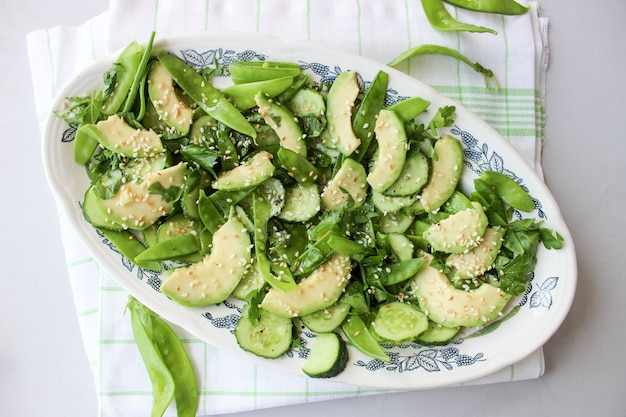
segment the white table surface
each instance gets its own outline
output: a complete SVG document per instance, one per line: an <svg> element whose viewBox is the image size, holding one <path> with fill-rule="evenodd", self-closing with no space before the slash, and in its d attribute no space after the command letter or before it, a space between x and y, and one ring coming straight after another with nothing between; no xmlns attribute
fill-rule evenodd
<svg viewBox="0 0 626 417"><path fill-rule="evenodd" d="M583 1L542 0L542 8L550 20L551 59L547 82L547 123L543 162L546 180L561 207L576 244L579 269L578 291L571 312L558 332L545 346L547 373L539 380L364 397L250 412L245 416L311 416L324 415L520 416L626 416L626 361L622 350L626 342L625 298L626 292L626 257L623 236L626 231L626 186L623 178L626 141L622 124L626 118L626 45L626 0ZM24 0L16 1L0 1L0 235L0 416L96 416L97 400L93 379L83 349L64 260L56 208L44 177L40 153L40 144L24 35L30 31L60 25L77 25L106 10L107 0Z"/></svg>

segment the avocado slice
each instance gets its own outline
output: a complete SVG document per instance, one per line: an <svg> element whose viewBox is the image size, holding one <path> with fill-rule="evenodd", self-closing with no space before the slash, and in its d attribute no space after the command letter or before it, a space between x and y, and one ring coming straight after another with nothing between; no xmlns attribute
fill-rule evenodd
<svg viewBox="0 0 626 417"><path fill-rule="evenodd" d="M347 156L351 155L358 147L361 141L356 136L352 127L352 114L355 101L360 91L356 72L352 71L345 71L338 75L335 79L328 92L327 99L327 123L331 138L330 142L343 154Z"/></svg>
<svg viewBox="0 0 626 417"><path fill-rule="evenodd" d="M424 254L427 262L412 280L410 292L416 297L421 308L431 321L446 327L470 327L483 325L497 318L511 297L511 295L492 285L484 283L474 290L467 291L455 288L444 273L431 266L432 255Z"/></svg>
<svg viewBox="0 0 626 417"><path fill-rule="evenodd" d="M351 262L349 257L334 254L330 259L320 266L310 275L301 281L295 289L287 291L283 291L272 288L268 291L261 304L261 308L284 317L296 317L310 314L334 304L341 296L350 279Z"/></svg>
<svg viewBox="0 0 626 417"><path fill-rule="evenodd" d="M391 110L383 109L379 113L375 128L376 139L378 143L378 148L375 155L374 164L367 177L367 181L374 190L382 193L394 184L401 174L406 160L406 151L407 137L402 120Z"/></svg>
<svg viewBox="0 0 626 417"><path fill-rule="evenodd" d="M222 172L213 184L213 188L221 190L238 191L252 188L262 183L273 175L275 168L271 161L272 155L266 151L260 151L241 164L230 170Z"/></svg>
<svg viewBox="0 0 626 417"><path fill-rule="evenodd" d="M258 107L258 111L268 125L273 129L280 139L280 146L284 147L305 157L307 156L307 148L302 129L293 114L287 107L269 100L264 93L256 93L255 100Z"/></svg>
<svg viewBox="0 0 626 417"><path fill-rule="evenodd" d="M352 159L345 159L340 168L332 179L328 182L321 195L321 204L323 209L331 211L335 211L342 210L350 197L353 202L352 209L362 205L366 198L367 194L367 190L366 173L364 167L358 162Z"/></svg>
<svg viewBox="0 0 626 417"><path fill-rule="evenodd" d="M180 304L187 306L196 307L219 303L227 299L237 286L248 269L251 258L250 250L251 240L250 235L240 221L234 216L230 216L227 222L222 225L213 235L211 253L206 255L201 261L188 266L175 269L172 273L161 285L161 291Z"/></svg>
<svg viewBox="0 0 626 417"><path fill-rule="evenodd" d="M151 130L140 129L132 127L119 115L111 115L106 119L94 124L85 124L79 127L76 135L84 135L95 139L105 148L127 157L136 158L153 157L165 151L159 135Z"/></svg>
<svg viewBox="0 0 626 417"><path fill-rule="evenodd" d="M491 268L499 252L502 245L505 229L497 226L487 228L483 236L480 244L466 253L455 253L450 255L446 260L446 265L454 269L454 276L453 280L471 279L482 275Z"/></svg>
<svg viewBox="0 0 626 417"><path fill-rule="evenodd" d="M429 181L422 190L420 200L423 207L427 212L434 212L444 204L454 192L461 176L463 160L463 152L462 147L459 141L450 135L445 135L434 144L434 151L437 156L432 163L432 170Z"/></svg>
<svg viewBox="0 0 626 417"><path fill-rule="evenodd" d="M187 171L186 166L181 163L174 166L148 174L139 182L131 181L123 184L111 199L103 199L96 198L90 203L98 206L103 215L106 222L111 222L121 225L125 229L142 230L152 225L161 217L169 213L173 209L175 201L171 200L167 195L172 187L182 189ZM166 191L162 193L155 192L154 187Z"/></svg>
<svg viewBox="0 0 626 417"><path fill-rule="evenodd" d="M468 208L460 211L446 218L431 226L423 232L423 236L428 242L434 250L446 253L464 253L474 248L479 245L488 225L488 220L481 205L476 202L471 202L472 208Z"/></svg>
<svg viewBox="0 0 626 417"><path fill-rule="evenodd" d="M166 125L174 129L182 135L188 135L193 119L193 110L183 101L178 96L175 90L174 83L172 78L164 67L158 60L152 63L147 79L148 87L148 95L160 119L164 121Z"/></svg>

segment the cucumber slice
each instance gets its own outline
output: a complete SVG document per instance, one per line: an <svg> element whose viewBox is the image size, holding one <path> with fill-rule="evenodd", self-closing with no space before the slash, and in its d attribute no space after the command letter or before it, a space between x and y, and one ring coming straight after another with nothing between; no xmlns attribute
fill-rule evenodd
<svg viewBox="0 0 626 417"><path fill-rule="evenodd" d="M416 342L429 346L443 345L451 340L459 333L460 329L459 327L445 327L440 324L430 321L429 324L428 329L421 334L417 337Z"/></svg>
<svg viewBox="0 0 626 417"><path fill-rule="evenodd" d="M401 233L389 233L387 237L390 248L393 253L399 261L405 261L413 258L415 246L407 236Z"/></svg>
<svg viewBox="0 0 626 417"><path fill-rule="evenodd" d="M320 198L317 186L316 184L304 184L296 183L285 190L285 201L282 210L278 216L280 219L291 222L303 222L309 220L319 212L320 208Z"/></svg>
<svg viewBox="0 0 626 417"><path fill-rule="evenodd" d="M101 201L95 192L94 188L90 187L85 194L84 200L82 206L83 215L87 220L90 223L95 227L100 228L105 228L110 230L119 231L124 230L122 225L108 218L108 215L101 209L99 201Z"/></svg>
<svg viewBox="0 0 626 417"><path fill-rule="evenodd" d="M304 133L309 137L317 137L321 135L326 125L326 104L323 95L318 91L311 88L303 88L298 91L286 104L295 116L299 118L302 122Z"/></svg>
<svg viewBox="0 0 626 417"><path fill-rule="evenodd" d="M384 193L389 196L406 196L416 194L425 186L429 179L429 173L430 167L427 157L418 150L412 152L408 155L399 177Z"/></svg>
<svg viewBox="0 0 626 417"><path fill-rule="evenodd" d="M314 332L321 333L331 332L340 326L350 311L350 304L343 302L339 302L329 307L311 314L303 316L300 318L303 324L310 330Z"/></svg>
<svg viewBox="0 0 626 417"><path fill-rule="evenodd" d="M247 315L242 315L239 319L234 333L239 346L244 350L265 358L277 358L287 351L291 347L293 325L291 319L279 316L268 311L260 310L260 319L255 323Z"/></svg>
<svg viewBox="0 0 626 417"><path fill-rule="evenodd" d="M426 315L412 305L395 301L384 305L379 308L375 318L371 326L375 334L383 341L394 343L400 343L416 339L422 333L428 328L429 321Z"/></svg>
<svg viewBox="0 0 626 417"><path fill-rule="evenodd" d="M383 215L380 220L378 224L380 233L403 233L407 231L413 222L415 216L401 212L396 213L388 213Z"/></svg>
<svg viewBox="0 0 626 417"><path fill-rule="evenodd" d="M331 332L318 334L314 340L307 359L302 368L302 371L309 376L315 378L330 378L336 376L344 370L348 361L348 351L345 341L336 333Z"/></svg>
<svg viewBox="0 0 626 417"><path fill-rule="evenodd" d="M370 200L373 205L380 211L385 214L390 213L394 213L398 212L404 208L409 207L416 202L416 196L391 196L372 190Z"/></svg>

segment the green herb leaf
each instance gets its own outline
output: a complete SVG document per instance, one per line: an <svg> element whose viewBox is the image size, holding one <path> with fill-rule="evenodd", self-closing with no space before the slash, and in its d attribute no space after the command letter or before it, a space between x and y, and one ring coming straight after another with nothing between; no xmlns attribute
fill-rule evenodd
<svg viewBox="0 0 626 417"><path fill-rule="evenodd" d="M150 194L160 194L166 202L175 202L181 197L182 193L182 187L173 186L165 188L160 182L156 182L149 186L148 190Z"/></svg>

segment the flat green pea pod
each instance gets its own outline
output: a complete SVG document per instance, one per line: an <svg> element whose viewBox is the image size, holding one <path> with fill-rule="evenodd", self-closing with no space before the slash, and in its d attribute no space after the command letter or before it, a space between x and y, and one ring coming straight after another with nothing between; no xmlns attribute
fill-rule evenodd
<svg viewBox="0 0 626 417"><path fill-rule="evenodd" d="M149 60L151 56L152 47L155 35L153 30L133 77L122 112L130 112L133 107L137 93L146 90L141 87L144 86L147 74L147 68ZM141 102L138 121L142 119L145 112L145 100L141 100Z"/></svg>
<svg viewBox="0 0 626 417"><path fill-rule="evenodd" d="M231 102L205 79L191 67L181 60L165 51L160 51L157 56L159 60L173 79L192 100L205 112L232 129L256 139L256 131L247 120Z"/></svg>
<svg viewBox="0 0 626 417"><path fill-rule="evenodd" d="M388 83L388 74L380 70L372 81L361 102L358 109L355 113L352 125L353 130L356 136L360 139L361 143L355 152L351 157L359 161L363 159L374 136L374 130L377 115L384 106Z"/></svg>
<svg viewBox="0 0 626 417"><path fill-rule="evenodd" d="M184 256L194 254L200 250L200 242L195 236L188 234L173 237L148 248L135 257L136 261L141 263L146 262L154 262L172 260L180 258Z"/></svg>
<svg viewBox="0 0 626 417"><path fill-rule="evenodd" d="M494 189L494 190L506 204L516 209L526 212L530 212L536 208L535 202L521 186L511 178L501 173L494 171L483 171L480 176L480 179Z"/></svg>
<svg viewBox="0 0 626 417"><path fill-rule="evenodd" d="M501 14L502 15L519 15L527 13L530 8L511 0L443 0L446 2L454 6L477 12Z"/></svg>
<svg viewBox="0 0 626 417"><path fill-rule="evenodd" d="M237 84L261 81L285 77L294 77L300 75L302 71L299 65L294 63L286 62L258 61L238 61L230 64L228 69L233 83Z"/></svg>
<svg viewBox="0 0 626 417"><path fill-rule="evenodd" d="M416 96L405 99L395 103L388 108L395 112L402 121L406 123L414 119L422 113L428 109L430 102L421 98Z"/></svg>
<svg viewBox="0 0 626 417"><path fill-rule="evenodd" d="M137 257L147 249L134 236L126 231L117 231L98 228L98 231L104 235L110 242L114 244L117 249L132 262L139 266L140 268L150 270L159 271L163 268L159 262L151 261L137 261Z"/></svg>
<svg viewBox="0 0 626 417"><path fill-rule="evenodd" d="M163 359L157 345L153 342L152 325L153 317L144 306L134 299L130 297L128 305L131 315L131 325L135 341L151 381L153 392L153 403L151 417L159 417L163 415L174 397L175 389L175 382L171 373Z"/></svg>
<svg viewBox="0 0 626 417"><path fill-rule="evenodd" d="M97 148L99 144L96 138L88 134L84 131L80 129L77 129L75 136L73 147L73 157L75 162L81 165L86 165L90 161L92 156Z"/></svg>
<svg viewBox="0 0 626 417"><path fill-rule="evenodd" d="M272 287L282 291L289 291L297 287L293 280L288 281L284 281L275 276L271 272L271 264L267 256L268 224L271 217L271 206L267 199L257 190L252 193L253 199L254 242L256 259L258 263L259 270L264 280L269 283ZM287 275L282 278L290 278Z"/></svg>
<svg viewBox="0 0 626 417"><path fill-rule="evenodd" d="M227 87L221 90L222 93L231 98L237 107L242 110L246 110L256 106L255 98L254 98L257 93L262 92L270 97L275 97L287 90L294 83L294 77L288 76L274 79L236 84Z"/></svg>
<svg viewBox="0 0 626 417"><path fill-rule="evenodd" d="M432 55L432 54L449 56L458 60L466 64L484 77L485 81L485 86L489 87L490 80L494 85L495 89L498 90L499 86L493 71L484 67L479 62L473 62L467 57L456 50L442 45L424 44L417 47L407 50L388 63L388 66L395 67L402 62L414 57L425 55Z"/></svg>
<svg viewBox="0 0 626 417"><path fill-rule="evenodd" d="M141 62L145 49L136 42L133 41L122 51L117 59L110 69L105 74L104 79L105 85L103 89L103 96L102 113L106 115L112 115L119 111L126 100Z"/></svg>
<svg viewBox="0 0 626 417"><path fill-rule="evenodd" d="M299 183L310 183L316 180L319 174L317 168L304 157L301 155L286 148L281 147L277 152L277 156L281 164L288 173L292 177Z"/></svg>
<svg viewBox="0 0 626 417"><path fill-rule="evenodd" d="M350 344L363 353L373 358L389 362L390 358L384 351L380 345L371 333L360 316L356 314L351 314L346 319L341 326L342 331L350 343Z"/></svg>
<svg viewBox="0 0 626 417"><path fill-rule="evenodd" d="M163 361L169 370L173 378L175 387L174 394L177 412L177 417L195 417L198 406L198 389L197 382L192 364L182 343L172 328L165 322L157 316L153 314L151 318L153 339L161 355Z"/></svg>
<svg viewBox="0 0 626 417"><path fill-rule="evenodd" d="M421 0L424 11L429 22L433 28L442 31L462 31L478 33L489 33L497 35L497 31L489 28L461 22L451 16L451 15L445 7L442 0Z"/></svg>

